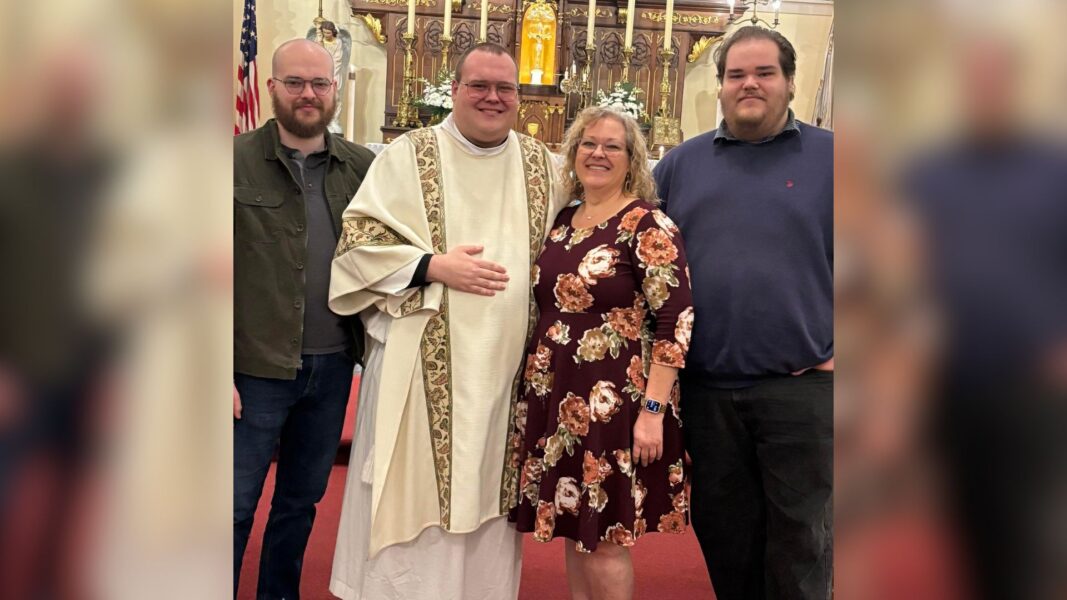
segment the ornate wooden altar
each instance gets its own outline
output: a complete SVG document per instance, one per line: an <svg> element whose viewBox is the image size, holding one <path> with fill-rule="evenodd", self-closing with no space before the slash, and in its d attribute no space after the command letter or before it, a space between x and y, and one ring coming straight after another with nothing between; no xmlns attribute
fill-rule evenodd
<svg viewBox="0 0 1067 600"><path fill-rule="evenodd" d="M625 0L597 0L592 56L587 51L588 0L489 0L487 39L512 49L520 68L520 104L515 129L533 136L554 147L561 143L566 126L581 108L593 101L596 90L609 91L622 78L625 59L623 48L627 4ZM674 7L666 109L676 118L680 114L686 64L693 62L726 30L729 8L725 1L679 0ZM382 30L387 57L386 103L382 141L389 142L409 128L392 126L403 89L405 54L402 36L407 26L407 0L350 0L353 15ZM661 106L663 75L662 54L666 1L636 0L632 55L630 59L629 80L642 89L647 113L652 114ZM416 0L414 55L414 77L434 81L442 70L443 0ZM451 37L447 67L450 72L460 54L478 42L481 0L452 0ZM588 65L588 82L583 93L565 82L579 82ZM419 120L426 124L430 113L422 111ZM415 92L421 93L421 82Z"/></svg>

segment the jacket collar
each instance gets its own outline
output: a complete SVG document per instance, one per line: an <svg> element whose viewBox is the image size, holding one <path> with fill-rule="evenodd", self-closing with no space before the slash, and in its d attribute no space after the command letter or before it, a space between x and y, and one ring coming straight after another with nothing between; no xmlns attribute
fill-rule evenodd
<svg viewBox="0 0 1067 600"><path fill-rule="evenodd" d="M280 140L280 136L276 119L270 118L261 128L264 132L263 142L264 158L268 160L277 160L284 156L284 151ZM349 150L335 140L333 134L327 131L325 135L326 147L329 154L332 158L344 162L351 156Z"/></svg>

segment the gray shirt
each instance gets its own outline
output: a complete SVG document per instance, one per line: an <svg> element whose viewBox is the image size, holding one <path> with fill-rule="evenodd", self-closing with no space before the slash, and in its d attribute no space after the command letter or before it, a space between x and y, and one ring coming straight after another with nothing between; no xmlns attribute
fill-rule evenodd
<svg viewBox="0 0 1067 600"><path fill-rule="evenodd" d="M328 152L324 150L305 156L298 151L286 148L289 159L290 169L303 191L307 229L307 256L303 271L305 279L305 295L303 319L303 341L302 354L325 354L343 351L351 346L350 336L341 318L330 310L327 305L331 265L338 240L335 235L330 212L324 193L325 180Z"/></svg>

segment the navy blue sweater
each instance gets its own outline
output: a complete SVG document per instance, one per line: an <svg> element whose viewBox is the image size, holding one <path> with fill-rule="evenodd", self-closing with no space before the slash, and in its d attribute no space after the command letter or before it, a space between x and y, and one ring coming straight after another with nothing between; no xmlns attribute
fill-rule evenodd
<svg viewBox="0 0 1067 600"><path fill-rule="evenodd" d="M723 387L742 387L769 376L780 376L819 364L833 357L833 134L798 122L799 131L787 131L759 145L716 139L716 130L697 136L671 151L655 168L654 174L665 212L680 226L685 241L693 291L695 318L692 343L687 358L687 371L696 371Z"/></svg>

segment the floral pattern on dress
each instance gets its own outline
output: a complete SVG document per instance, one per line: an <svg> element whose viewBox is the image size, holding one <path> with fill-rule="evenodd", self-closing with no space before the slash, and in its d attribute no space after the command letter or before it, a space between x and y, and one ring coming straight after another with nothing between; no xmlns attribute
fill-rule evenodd
<svg viewBox="0 0 1067 600"><path fill-rule="evenodd" d="M595 285L596 280L615 275L615 267L619 254L619 250L610 247L606 244L602 244L591 250L583 257L578 269L578 274L587 285Z"/></svg>
<svg viewBox="0 0 1067 600"><path fill-rule="evenodd" d="M672 409L664 414L663 458L644 467L632 460L633 426L640 411L652 363L683 368L694 320L683 242L677 226L659 210L638 199L601 224L585 228L572 226L575 206L562 210L537 261L539 280L534 289L540 315L526 353L521 401L527 404L517 492L519 503L508 515L521 531L531 531L539 542L562 536L573 540L579 552L593 552L601 542L630 547L642 536L652 532L680 533L689 521L677 385L673 387L668 403Z"/></svg>
<svg viewBox="0 0 1067 600"><path fill-rule="evenodd" d="M557 481L554 504L557 515L568 513L577 517L581 492L575 478L571 477L562 477Z"/></svg>
<svg viewBox="0 0 1067 600"><path fill-rule="evenodd" d="M643 399L646 385L647 367L643 362L640 356L631 356L630 364L627 368L627 384L622 391L629 394L632 402L639 402Z"/></svg>
<svg viewBox="0 0 1067 600"><path fill-rule="evenodd" d="M563 311L575 313L582 312L593 304L593 298L581 277L575 274L561 274L558 278L554 291L556 302L555 306Z"/></svg>
<svg viewBox="0 0 1067 600"><path fill-rule="evenodd" d="M598 459L588 450L584 453L583 466L583 481L582 486L583 492L587 497L587 504L590 510L602 513L608 502L608 495L601 485L607 477L611 475L613 470L610 464L603 455Z"/></svg>
<svg viewBox="0 0 1067 600"><path fill-rule="evenodd" d="M615 383L601 380L597 382L592 389L589 396L589 402L591 409L591 420L605 423L610 422L612 417L619 412L622 405L622 399L615 390Z"/></svg>
<svg viewBox="0 0 1067 600"><path fill-rule="evenodd" d="M538 502L538 494L541 480L545 467L544 460L533 456L528 456L523 465L522 471L520 475L520 488L521 492L531 504Z"/></svg>
<svg viewBox="0 0 1067 600"><path fill-rule="evenodd" d="M546 331L546 337L556 343L562 346L565 346L571 342L570 333L570 326L558 320Z"/></svg>
<svg viewBox="0 0 1067 600"><path fill-rule="evenodd" d="M681 313L678 317L675 328L675 340L684 352L688 351L691 339L694 319L692 306Z"/></svg>
<svg viewBox="0 0 1067 600"><path fill-rule="evenodd" d="M633 236L640 221L650 211L641 207L635 207L629 211L620 219L620 223L617 229L618 235L615 242L620 243L628 242Z"/></svg>
<svg viewBox="0 0 1067 600"><path fill-rule="evenodd" d="M553 503L539 500L537 505L536 516L536 527L534 531L534 537L539 541L546 542L552 539L555 526L555 507Z"/></svg>

